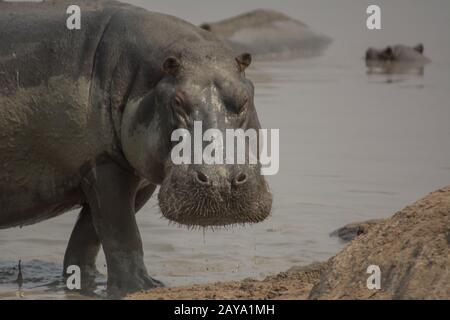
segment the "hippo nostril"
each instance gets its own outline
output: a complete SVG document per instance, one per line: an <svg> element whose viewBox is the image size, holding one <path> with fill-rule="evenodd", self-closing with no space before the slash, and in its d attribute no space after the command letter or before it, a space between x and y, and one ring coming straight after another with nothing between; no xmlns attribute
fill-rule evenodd
<svg viewBox="0 0 450 320"><path fill-rule="evenodd" d="M241 173L237 175L233 182L234 182L235 185L240 185L244 184L247 180L247 175L245 173Z"/></svg>
<svg viewBox="0 0 450 320"><path fill-rule="evenodd" d="M203 185L209 184L209 181L208 176L203 173L199 171L197 171L195 175L196 179L200 184L205 184Z"/></svg>

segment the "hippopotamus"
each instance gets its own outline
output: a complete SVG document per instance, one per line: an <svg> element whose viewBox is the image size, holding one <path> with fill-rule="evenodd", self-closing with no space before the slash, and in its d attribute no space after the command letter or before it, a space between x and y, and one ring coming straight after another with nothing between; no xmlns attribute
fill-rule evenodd
<svg viewBox="0 0 450 320"><path fill-rule="evenodd" d="M424 66L430 62L430 59L424 55L424 48L423 44L419 44L414 47L402 45L389 46L383 49L370 48L366 51L365 60L370 73L376 73L380 71L385 74L399 74L408 73L419 70L419 74L423 74Z"/></svg>
<svg viewBox="0 0 450 320"><path fill-rule="evenodd" d="M259 129L260 125L254 103L254 86L244 73L252 61L249 53L236 54L214 34L175 17L109 1L70 0L40 3L0 3L0 229L33 224L81 207L80 214L72 232L64 258L64 269L73 264L81 267L82 287L89 287L96 273L95 261L101 244L106 257L107 269L107 290L110 296L121 296L126 293L161 286L161 282L150 277L143 261L144 252L135 216L160 185L159 204L163 216L179 224L204 227L261 222L271 214L272 196L258 164L215 165L197 164L173 165L170 154L174 144L170 136L177 128L192 130L194 121L201 121L204 129ZM75 4L81 7L81 30L70 30L66 27L67 7Z"/></svg>
<svg viewBox="0 0 450 320"><path fill-rule="evenodd" d="M287 58L308 57L320 55L328 46L331 42L330 38L324 35L312 31L307 25L300 21L291 18L279 12L273 10L259 9L254 11L249 12L227 19L218 22L201 24L201 28L214 33L229 44L237 52L250 52L254 57L261 58Z"/></svg>
<svg viewBox="0 0 450 320"><path fill-rule="evenodd" d="M413 47L402 45L389 46L383 49L370 48L366 51L366 55L365 57L366 61L395 62L404 62L402 63L412 62L416 63L421 62L426 63L430 61L424 54L424 48L423 44L419 44Z"/></svg>

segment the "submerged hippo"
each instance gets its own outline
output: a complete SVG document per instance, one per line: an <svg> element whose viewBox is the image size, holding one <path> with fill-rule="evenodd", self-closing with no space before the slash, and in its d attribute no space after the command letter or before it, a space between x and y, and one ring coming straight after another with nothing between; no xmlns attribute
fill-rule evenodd
<svg viewBox="0 0 450 320"><path fill-rule="evenodd" d="M213 32L225 41L229 43L236 52L248 52L257 57L281 57L290 58L320 55L324 49L326 49L331 42L330 38L312 31L308 26L301 22L276 11L259 9L228 19L213 23L203 23L200 28Z"/></svg>
<svg viewBox="0 0 450 320"><path fill-rule="evenodd" d="M108 293L119 294L162 285L149 276L143 261L143 249L134 214L150 199L157 185L161 185L159 203L163 216L176 222L193 226L213 226L262 221L270 214L272 198L258 165L173 165L170 158L172 132L179 127L192 130L194 121L202 121L203 129L248 128L259 129L260 125L253 101L255 87L243 73L252 60L249 54L234 55L234 51L212 34L177 18L113 2L75 1L71 0L46 3L0 3L0 229L31 224L59 215L74 208L83 207L72 233L64 259L64 266L77 265L81 267L83 286L88 286L96 272L95 261L101 244L106 257L108 273ZM69 31L66 27L66 9L69 4L78 4L82 10L82 29Z"/></svg>
<svg viewBox="0 0 450 320"><path fill-rule="evenodd" d="M414 72L416 73L423 74L425 65L431 61L424 54L424 48L423 44L419 44L413 47L402 45L389 46L383 49L369 48L366 52L365 59L369 74L375 73L392 74L402 74Z"/></svg>
<svg viewBox="0 0 450 320"><path fill-rule="evenodd" d="M430 61L424 54L424 48L423 44L419 44L413 47L402 45L389 46L383 49L369 48L366 52L366 61L376 61L385 62L389 61L394 62L421 62L425 63Z"/></svg>

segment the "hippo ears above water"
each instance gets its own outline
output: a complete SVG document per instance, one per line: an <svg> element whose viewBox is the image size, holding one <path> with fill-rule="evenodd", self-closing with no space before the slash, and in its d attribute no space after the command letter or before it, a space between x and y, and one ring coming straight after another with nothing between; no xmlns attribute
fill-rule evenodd
<svg viewBox="0 0 450 320"><path fill-rule="evenodd" d="M387 61L394 60L394 51L390 45L383 50L379 56L379 58L380 58Z"/></svg>
<svg viewBox="0 0 450 320"><path fill-rule="evenodd" d="M244 53L235 58L237 63L238 63L238 67L240 71L240 72L244 72L250 65L252 61L252 58L251 54L247 53Z"/></svg>
<svg viewBox="0 0 450 320"><path fill-rule="evenodd" d="M170 74L168 75L176 76L178 73L181 65L178 59L174 57L168 57L164 62L162 67L165 73Z"/></svg>
<svg viewBox="0 0 450 320"><path fill-rule="evenodd" d="M211 31L211 29L212 29L210 24L206 23L204 23L200 25L200 28L207 31Z"/></svg>
<svg viewBox="0 0 450 320"><path fill-rule="evenodd" d="M423 54L424 50L424 47L422 43L419 44L414 47L414 51L415 50L420 53Z"/></svg>

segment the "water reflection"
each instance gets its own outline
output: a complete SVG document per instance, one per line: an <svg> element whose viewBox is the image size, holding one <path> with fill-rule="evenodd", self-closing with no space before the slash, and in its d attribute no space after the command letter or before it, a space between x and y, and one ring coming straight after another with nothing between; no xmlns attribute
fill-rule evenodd
<svg viewBox="0 0 450 320"><path fill-rule="evenodd" d="M426 63L420 62L407 62L385 61L366 61L367 75L411 75L424 76L424 72Z"/></svg>

